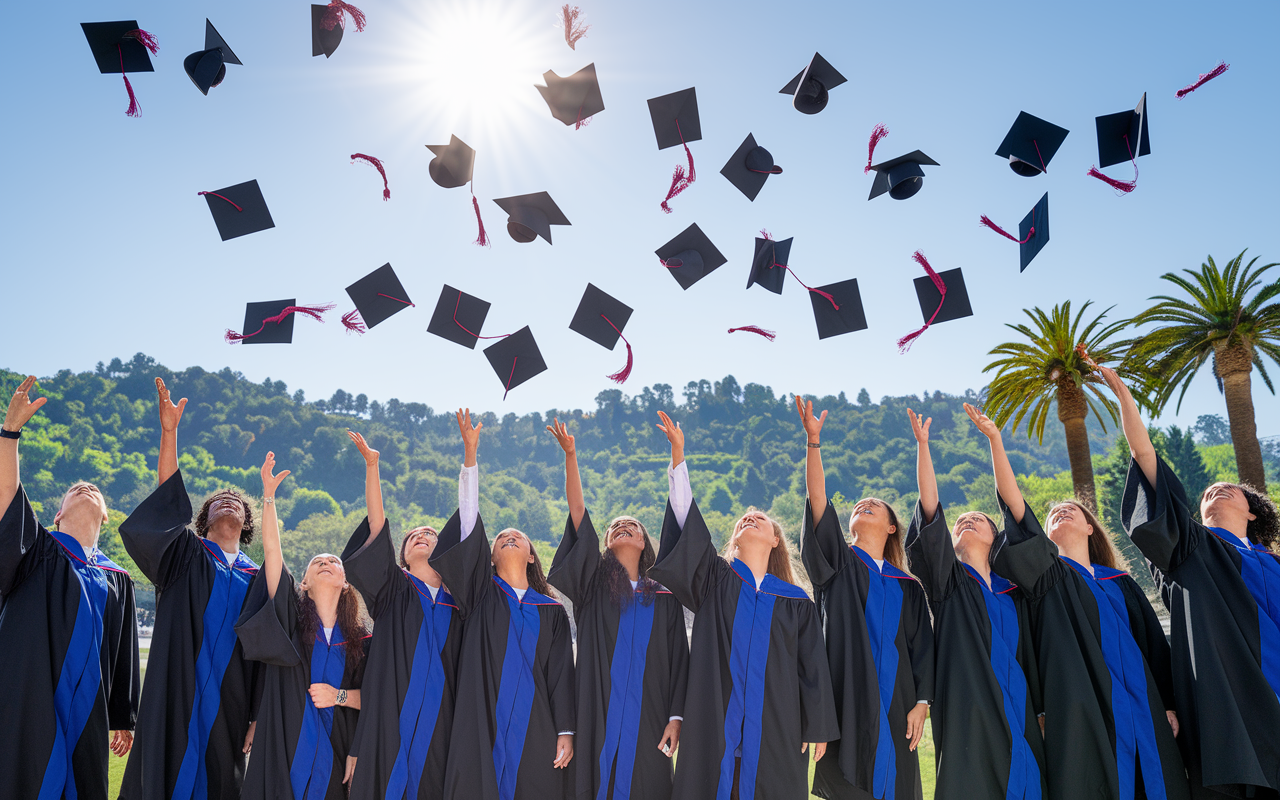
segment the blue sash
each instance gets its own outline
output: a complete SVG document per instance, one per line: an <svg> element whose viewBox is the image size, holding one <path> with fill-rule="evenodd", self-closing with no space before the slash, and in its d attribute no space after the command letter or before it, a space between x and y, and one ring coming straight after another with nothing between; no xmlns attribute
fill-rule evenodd
<svg viewBox="0 0 1280 800"><path fill-rule="evenodd" d="M308 693L305 699L301 726L290 768L290 779L294 800L323 800L327 793L333 767L333 746L331 740L335 707L317 708ZM332 642L325 642L323 631L317 631L310 658L310 683L323 683L340 689L344 673L346 657L341 630L336 625L332 631Z"/></svg>
<svg viewBox="0 0 1280 800"><path fill-rule="evenodd" d="M1224 541L1236 548L1242 558L1241 575L1251 595L1257 603L1261 653L1260 666L1270 686L1280 697L1280 560L1260 545L1252 544L1246 546L1244 542L1228 530L1217 528L1207 528Z"/></svg>
<svg viewBox="0 0 1280 800"><path fill-rule="evenodd" d="M510 800L514 798L519 768L536 690L534 673L540 628L539 605L556 604L553 600L529 588L521 601L514 590L500 577L494 576L493 580L506 597L510 614L508 633L495 713L496 736L492 755L500 800Z"/></svg>
<svg viewBox="0 0 1280 800"><path fill-rule="evenodd" d="M884 800L894 800L896 784L896 746L890 731L887 713L890 707L895 688L899 657L896 641L901 619L903 592L897 579L910 577L886 562L882 570L871 556L854 544L851 548L867 567L869 575L865 615L876 672L879 692L878 734L872 782L872 794Z"/></svg>
<svg viewBox="0 0 1280 800"><path fill-rule="evenodd" d="M609 793L609 777L616 756L617 761L612 796L615 800L629 800L632 781L641 712L641 703L647 652L654 618L655 602L644 605L641 601L642 595L637 591L629 604L622 609L610 667L610 692L606 714L606 734L599 760L600 784L596 800L607 800Z"/></svg>

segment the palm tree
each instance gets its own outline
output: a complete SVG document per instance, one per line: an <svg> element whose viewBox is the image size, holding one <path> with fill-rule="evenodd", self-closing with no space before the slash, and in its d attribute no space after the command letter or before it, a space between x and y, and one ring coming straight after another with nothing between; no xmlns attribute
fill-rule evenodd
<svg viewBox="0 0 1280 800"><path fill-rule="evenodd" d="M1158 415L1180 384L1177 409L1200 367L1212 358L1212 369L1220 392L1224 393L1240 481L1265 489L1265 470L1257 434L1251 392L1251 372L1255 365L1268 391L1276 392L1263 364L1263 355L1280 364L1280 303L1267 303L1280 295L1280 280L1265 284L1262 275L1278 264L1272 263L1255 268L1257 256L1243 266L1244 251L1220 270L1210 256L1198 271L1184 270L1186 277L1168 272L1160 277L1180 287L1191 299L1161 295L1149 298L1157 303L1133 318L1133 324L1156 323L1163 325L1134 340L1126 361L1144 375L1150 409ZM1245 299L1258 288L1252 299Z"/></svg>
<svg viewBox="0 0 1280 800"><path fill-rule="evenodd" d="M1099 402L1114 423L1118 421L1118 405L1101 390L1101 379L1078 350L1081 345L1096 362L1119 362L1126 342L1109 340L1128 323L1121 321L1101 326L1110 308L1095 317L1081 329L1081 322L1092 301L1086 302L1072 319L1070 300L1046 313L1040 309L1024 310L1033 324L1006 324L1027 340L1003 343L991 350L989 354L1002 357L983 368L983 372L998 370L986 390L986 413L1002 428L1012 416L1014 429L1027 417L1027 434L1043 441L1044 426L1052 404L1056 401L1058 419L1064 425L1075 498L1096 510L1096 494L1086 422L1090 410L1106 428L1106 421L1098 407Z"/></svg>

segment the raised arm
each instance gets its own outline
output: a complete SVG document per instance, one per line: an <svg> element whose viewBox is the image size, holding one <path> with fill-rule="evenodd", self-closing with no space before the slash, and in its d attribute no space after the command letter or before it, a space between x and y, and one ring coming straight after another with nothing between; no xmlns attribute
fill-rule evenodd
<svg viewBox="0 0 1280 800"><path fill-rule="evenodd" d="M1098 370L1111 390L1115 394L1120 406L1122 428L1134 460L1138 465L1147 481L1152 486L1156 485L1158 470L1158 457L1148 431L1140 416L1136 402L1127 386L1112 368L1099 366Z"/></svg>
<svg viewBox="0 0 1280 800"><path fill-rule="evenodd" d="M278 587L283 567L283 560L278 519L275 508L275 493L281 482L291 473L288 469L277 475L273 474L275 463L274 452L268 452L261 469L263 485L263 521L262 539L264 551L264 562L263 569L269 598L274 598Z"/></svg>
<svg viewBox="0 0 1280 800"><path fill-rule="evenodd" d="M469 409L460 409L455 413L464 445L464 461L459 480L459 510L461 533L461 538L465 539L472 531L478 518L478 477L477 458L479 433L483 426L481 421L472 426Z"/></svg>
<svg viewBox="0 0 1280 800"><path fill-rule="evenodd" d="M575 439L567 430L567 426L556 418L552 426L547 426L547 430L555 437L565 454L565 485L566 497L571 519L575 529L581 525L585 512L585 506L576 452Z"/></svg>
<svg viewBox="0 0 1280 800"><path fill-rule="evenodd" d="M931 424L931 418L925 418L909 409L907 411L917 443L917 480L919 492L919 499L925 522L932 520L938 510L939 498L936 476L932 462L929 444L929 431Z"/></svg>
<svg viewBox="0 0 1280 800"><path fill-rule="evenodd" d="M164 485L172 475L178 471L178 458L176 432L188 400L183 397L176 406L171 402L170 393L161 377L155 379L158 394L158 400L161 429L161 442L159 450L158 471L159 485Z"/></svg>
<svg viewBox="0 0 1280 800"><path fill-rule="evenodd" d="M683 529L692 503L692 492L684 456L684 434L678 423L673 422L665 412L657 411L662 422L656 425L669 440L671 451L671 459L668 471L669 485L669 500L678 527Z"/></svg>
<svg viewBox="0 0 1280 800"><path fill-rule="evenodd" d="M798 393L795 397L796 404L806 436L807 445L806 466L806 481L807 493L815 523L823 518L827 505L827 496L825 488L825 478L820 449L820 435L827 413L825 409L820 416L813 416L813 401L803 401Z"/></svg>
<svg viewBox="0 0 1280 800"><path fill-rule="evenodd" d="M36 381L35 376L27 376L11 397L3 424L0 428L0 505L0 517L16 498L20 483L18 438L23 427L48 400L44 397L31 401L29 394Z"/></svg>
<svg viewBox="0 0 1280 800"><path fill-rule="evenodd" d="M1026 506L1011 465L1005 452L999 427L973 405L965 403L964 408L975 425L989 440L996 486L998 494L1008 508L1015 522L1021 523L1025 514Z"/></svg>
<svg viewBox="0 0 1280 800"><path fill-rule="evenodd" d="M371 449L362 435L348 429L347 434L358 449L366 464L365 495L370 532L366 544L373 541L384 528L386 519L380 482L379 451Z"/></svg>

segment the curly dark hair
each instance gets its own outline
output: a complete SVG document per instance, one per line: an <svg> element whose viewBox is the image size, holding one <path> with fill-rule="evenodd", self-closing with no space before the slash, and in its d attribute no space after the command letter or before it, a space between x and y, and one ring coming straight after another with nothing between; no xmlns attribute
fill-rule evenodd
<svg viewBox="0 0 1280 800"><path fill-rule="evenodd" d="M1247 524L1246 533L1249 540L1265 547L1274 552L1280 540L1280 515L1275 504L1266 493L1249 484L1221 482L1208 486L1199 498L1202 503L1210 490L1221 483L1231 486L1240 490L1248 502L1248 509L1256 518Z"/></svg>
<svg viewBox="0 0 1280 800"><path fill-rule="evenodd" d="M244 510L244 520L239 541L242 548L248 546L253 540L255 531L253 507L248 498L238 490L229 488L217 491L204 502L197 517L195 524L196 533L202 537L207 537L209 526L209 511L212 505L216 500L229 496L233 497L241 503Z"/></svg>
<svg viewBox="0 0 1280 800"><path fill-rule="evenodd" d="M648 577L649 570L656 562L656 554L646 528L639 521L628 517L613 520L606 530L605 541L606 545L600 569L600 578L608 586L611 605L616 609L626 608L634 599L635 592L631 587L629 575L608 544L611 535L620 520L634 521L639 528L644 539L644 547L640 556L638 589L641 595L641 602L645 607L652 605L659 585Z"/></svg>
<svg viewBox="0 0 1280 800"><path fill-rule="evenodd" d="M342 635L347 667L352 669L363 656L363 640L369 633L362 620L359 608L360 604L354 588L349 585L341 591L337 609L337 626ZM299 586L297 590L299 598L299 634L306 650L308 661L318 633L322 627L316 606L308 593Z"/></svg>

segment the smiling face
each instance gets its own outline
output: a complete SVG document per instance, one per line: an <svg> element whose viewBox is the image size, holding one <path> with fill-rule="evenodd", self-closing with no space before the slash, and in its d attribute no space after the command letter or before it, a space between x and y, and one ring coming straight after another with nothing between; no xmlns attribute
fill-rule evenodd
<svg viewBox="0 0 1280 800"><path fill-rule="evenodd" d="M735 524L731 540L733 546L739 548L756 544L772 549L779 544L779 537L776 531L774 522L764 513L753 509L744 514Z"/></svg>
<svg viewBox="0 0 1280 800"><path fill-rule="evenodd" d="M425 564L433 553L438 541L438 532L430 526L420 526L407 532L402 543L401 552L401 566L411 568L413 564Z"/></svg>
<svg viewBox="0 0 1280 800"><path fill-rule="evenodd" d="M638 552L644 552L646 541L646 533L644 528L637 519L627 516L622 516L613 520L606 531L605 544L607 548L617 554L629 549L633 549Z"/></svg>
<svg viewBox="0 0 1280 800"><path fill-rule="evenodd" d="M531 542L524 533L513 528L509 528L500 532L495 539L493 546L492 561L495 567L500 567L505 564L523 565L534 561L535 557Z"/></svg>
<svg viewBox="0 0 1280 800"><path fill-rule="evenodd" d="M1048 525L1047 533L1050 539L1061 548L1069 547L1090 536L1093 532L1093 526L1089 524L1081 508L1075 502L1063 502L1051 508L1047 519Z"/></svg>
<svg viewBox="0 0 1280 800"><path fill-rule="evenodd" d="M989 551L994 543L996 531L992 522L985 514L976 511L963 513L958 517L952 532L953 544L957 551L972 548L980 552Z"/></svg>
<svg viewBox="0 0 1280 800"><path fill-rule="evenodd" d="M850 521L850 531L856 537L862 534L869 534L877 536L890 536L897 532L889 506L881 500L874 498L865 498L855 504Z"/></svg>
<svg viewBox="0 0 1280 800"><path fill-rule="evenodd" d="M301 587L305 591L322 587L326 587L341 590L347 587L345 571L341 558L332 554L324 553L314 557L308 564Z"/></svg>
<svg viewBox="0 0 1280 800"><path fill-rule="evenodd" d="M102 525L108 521L108 510L106 502L101 492L95 485L85 482L78 482L69 488L54 519L55 526L63 524Z"/></svg>
<svg viewBox="0 0 1280 800"><path fill-rule="evenodd" d="M1201 519L1231 520L1238 519L1251 520L1256 517L1250 512L1248 499L1239 487L1231 483L1219 482L1209 487L1202 496L1200 504Z"/></svg>
<svg viewBox="0 0 1280 800"><path fill-rule="evenodd" d="M216 494L210 499L208 509L208 523L210 528L233 525L237 529L243 528L246 515L244 503L237 494L229 491L224 491Z"/></svg>

